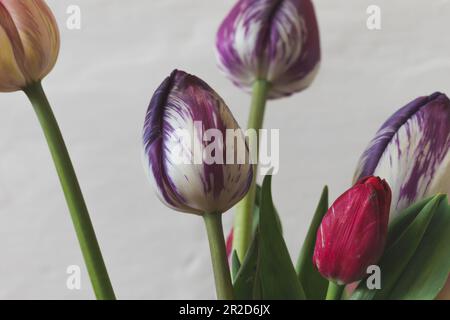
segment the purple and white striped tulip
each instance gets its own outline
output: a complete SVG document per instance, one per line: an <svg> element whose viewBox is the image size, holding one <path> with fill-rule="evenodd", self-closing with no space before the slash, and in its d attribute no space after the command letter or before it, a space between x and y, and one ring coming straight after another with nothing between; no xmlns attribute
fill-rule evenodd
<svg viewBox="0 0 450 320"><path fill-rule="evenodd" d="M355 182L364 176L376 175L386 179L392 189L391 218L399 211L422 199L437 193L450 193L450 100L443 93L435 93L430 96L418 98L399 110L384 123L360 159L355 176Z"/></svg>
<svg viewBox="0 0 450 320"><path fill-rule="evenodd" d="M244 151L247 160L249 151L245 137L227 106L220 96L202 80L194 76L181 71L175 70L160 86L156 91L151 101L146 116L143 135L144 155L145 166L156 188L159 198L168 206L178 211L201 215L205 213L222 213L228 210L244 197L248 191L253 175L252 165L248 163L211 162L205 161L203 151L209 139L204 137L204 133L211 129L221 133L224 138L227 130L237 130L234 143L237 147L241 143L245 146ZM224 140L215 152L224 157L231 147ZM194 161L193 157L200 152L200 161ZM180 158L189 159L180 163ZM187 140L185 133L190 134ZM232 152L238 152L236 147Z"/></svg>
<svg viewBox="0 0 450 320"><path fill-rule="evenodd" d="M310 0L239 0L223 22L218 31L216 42L216 48L219 66L230 80L239 87L249 92L255 80L268 80L271 85L268 98L273 99L291 95L308 87L314 79L318 71L320 62L320 43L318 26L313 5Z"/></svg>

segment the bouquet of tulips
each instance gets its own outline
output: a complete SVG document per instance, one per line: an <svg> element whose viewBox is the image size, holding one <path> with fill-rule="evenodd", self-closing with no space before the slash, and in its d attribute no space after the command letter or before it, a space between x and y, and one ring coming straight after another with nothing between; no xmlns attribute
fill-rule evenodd
<svg viewBox="0 0 450 320"><path fill-rule="evenodd" d="M450 101L445 94L439 92L416 99L393 114L381 127L360 158L352 186L330 204L327 186L323 190L297 262L293 262L283 238L282 220L272 200L271 171L265 172L265 178L258 166L265 108L268 101L288 97L309 87L318 73L321 57L319 30L312 0L239 0L220 25L216 43L218 63L224 74L238 87L252 94L247 131L241 130L224 100L207 83L195 76L176 69L161 84L152 97L145 119L143 134L143 156L145 168L161 201L174 210L203 217L209 242L218 299L264 299L432 299L449 297L444 289L450 272L450 208L446 194L450 191ZM116 299L76 176L60 131L40 82L56 64L59 47L59 32L53 15L43 0L0 0L0 92L24 91L33 105L48 142L63 189L97 299ZM234 225L226 240L222 224L222 214L234 208L235 216Z"/></svg>

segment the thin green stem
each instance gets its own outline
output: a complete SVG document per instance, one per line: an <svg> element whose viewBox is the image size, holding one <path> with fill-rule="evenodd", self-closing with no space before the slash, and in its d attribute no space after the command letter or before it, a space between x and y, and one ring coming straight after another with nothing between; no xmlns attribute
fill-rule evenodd
<svg viewBox="0 0 450 320"><path fill-rule="evenodd" d="M258 172L258 166L257 163L253 165L253 180L247 195L238 203L237 210L234 226L234 232L233 249L236 251L240 261L244 261L244 259L251 242L252 236L253 211L256 192L256 180ZM256 137L249 135L249 146L257 146L256 153L259 152L259 130L262 128L268 92L270 84L264 80L257 80L253 86L253 90L251 108L247 128L256 130ZM252 141L255 137L257 141Z"/></svg>
<svg viewBox="0 0 450 320"><path fill-rule="evenodd" d="M114 300L115 296L97 240L82 193L67 149L58 125L40 82L26 88L24 91L30 100L33 106L45 135L62 187L71 216L82 252L96 297L100 300Z"/></svg>
<svg viewBox="0 0 450 320"><path fill-rule="evenodd" d="M341 298L343 291L345 287L344 285L339 285L332 281L330 281L326 297L326 300L341 300Z"/></svg>
<svg viewBox="0 0 450 320"><path fill-rule="evenodd" d="M203 217L207 231L215 280L217 296L218 300L233 300L234 298L233 288L231 278L226 252L226 246L223 232L222 221L222 214L218 213L205 213Z"/></svg>

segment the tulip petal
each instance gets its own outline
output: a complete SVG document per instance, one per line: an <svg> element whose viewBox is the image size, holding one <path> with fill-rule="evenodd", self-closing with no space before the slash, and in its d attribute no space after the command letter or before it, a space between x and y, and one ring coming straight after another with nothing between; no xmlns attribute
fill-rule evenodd
<svg viewBox="0 0 450 320"><path fill-rule="evenodd" d="M418 98L395 113L380 129L361 158L355 176L355 180L368 175L377 175L387 180L393 191L393 199L391 209L391 216L415 202L440 192L446 193L450 192L450 101L444 94L436 93L431 96Z"/></svg>
<svg viewBox="0 0 450 320"><path fill-rule="evenodd" d="M24 53L19 34L10 14L1 1L0 2L0 43L1 47L0 54L0 91L5 92L16 91L17 89L25 86L26 82L22 72L24 66L19 63L23 62Z"/></svg>

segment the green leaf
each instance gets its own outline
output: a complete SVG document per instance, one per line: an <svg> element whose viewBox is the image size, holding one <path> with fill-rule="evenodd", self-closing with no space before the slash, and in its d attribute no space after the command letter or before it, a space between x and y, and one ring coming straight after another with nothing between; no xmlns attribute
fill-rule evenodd
<svg viewBox="0 0 450 320"><path fill-rule="evenodd" d="M273 204L271 192L271 175L265 177L262 189L261 198L259 234L259 251L257 269L257 277L259 280L261 291L261 299L270 300L277 300L281 299L290 300L305 299L305 295L296 273L280 229L279 227L273 227L278 225L276 213Z"/></svg>
<svg viewBox="0 0 450 320"><path fill-rule="evenodd" d="M369 290L366 286L366 281L363 280L350 299L368 300L377 299L388 299L394 288L396 283L400 278L402 274L413 257L420 244L433 217L445 197L439 194L426 204L411 223L407 226L397 239L388 247L380 261L380 268L382 272L381 283L381 290ZM403 215L406 217L410 217L410 215Z"/></svg>
<svg viewBox="0 0 450 320"><path fill-rule="evenodd" d="M328 209L328 187L325 186L322 193L316 210L304 242L302 248L297 264L297 271L300 282L302 285L306 295L307 299L316 300L323 300L326 296L328 285L328 280L324 279L316 269L313 264L313 256L317 233L322 220Z"/></svg>
<svg viewBox="0 0 450 320"><path fill-rule="evenodd" d="M255 234L256 229L259 227L259 214L261 202L261 195L262 189L260 185L257 185L255 201L254 209L253 222L253 233ZM283 231L282 224L278 212L274 205L274 210L276 214L277 222L282 233Z"/></svg>
<svg viewBox="0 0 450 320"><path fill-rule="evenodd" d="M231 274L232 272L233 281L235 280L238 272L241 267L241 262L240 264L239 258L237 254L236 250L233 250L231 260Z"/></svg>
<svg viewBox="0 0 450 320"><path fill-rule="evenodd" d="M412 205L401 212L390 222L389 227L388 238L387 242L386 247L390 247L399 237L412 222L416 218L419 213L426 205L428 203L434 198L430 196L430 198L420 201Z"/></svg>
<svg viewBox="0 0 450 320"><path fill-rule="evenodd" d="M261 191L261 187L258 185L257 184L255 198L255 202L253 210L253 213L252 230L254 236L259 226L259 217L260 207Z"/></svg>
<svg viewBox="0 0 450 320"><path fill-rule="evenodd" d="M398 281L389 297L390 299L401 300L430 300L435 299L446 283L450 269L450 251L448 247L450 243L450 208L446 197L439 205L422 240L420 245Z"/></svg>
<svg viewBox="0 0 450 320"><path fill-rule="evenodd" d="M261 191L262 189L260 185L257 185L256 188L255 203L253 213L252 232L253 236L255 235L259 227L260 206L261 204ZM233 253L232 260L232 279L236 279L240 266L238 267L237 265L233 265L234 254ZM278 226L282 233L282 226L280 218L277 211L276 212L276 208L274 208L276 215Z"/></svg>
<svg viewBox="0 0 450 320"><path fill-rule="evenodd" d="M234 282L234 286L235 298L238 300L252 300L254 296L254 289L256 285L257 277L256 279L257 265L258 256L259 248L259 234L257 233L254 238L244 261L238 273Z"/></svg>

